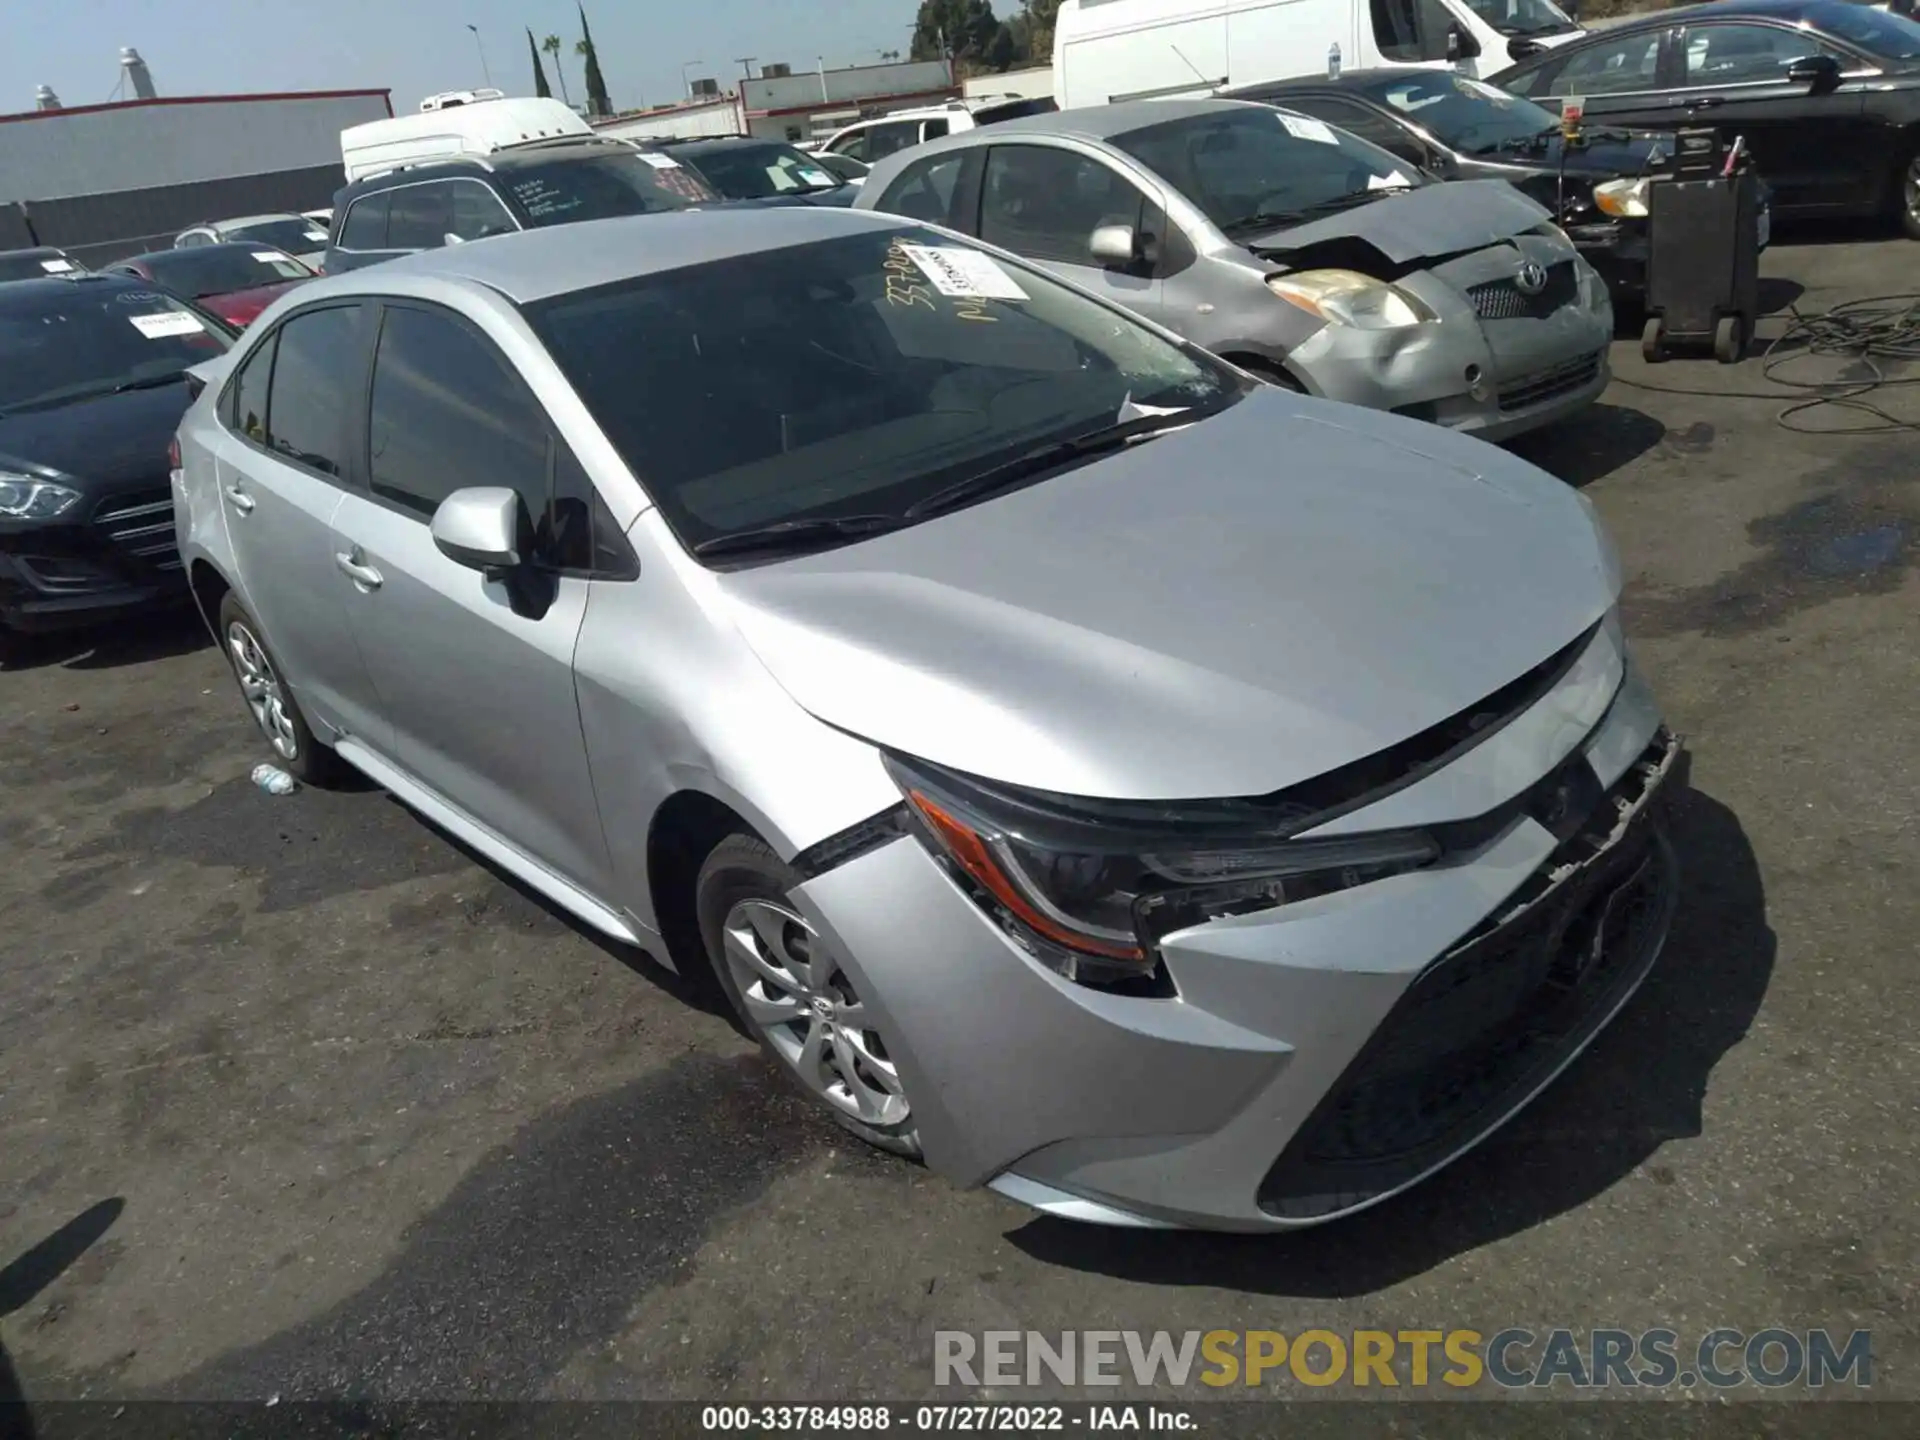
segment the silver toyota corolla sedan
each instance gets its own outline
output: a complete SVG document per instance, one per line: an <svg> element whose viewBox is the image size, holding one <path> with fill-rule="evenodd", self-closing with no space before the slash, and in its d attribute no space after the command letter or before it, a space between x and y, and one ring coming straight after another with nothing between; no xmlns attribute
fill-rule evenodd
<svg viewBox="0 0 1920 1440"><path fill-rule="evenodd" d="M716 984L781 1069L858 1136L1048 1212L1116 1224L1275 1228L1339 1217L1415 1182L1485 1136L1551 1080L1631 996L1657 957L1676 890L1662 812L1681 756L1621 638L1616 556L1580 495L1503 451L1434 427L1281 391L1026 264L910 222L865 213L800 210L666 214L524 232L314 282L274 304L224 360L206 367L181 431L177 530L194 592L279 763L316 782L343 761L592 927Z"/></svg>
<svg viewBox="0 0 1920 1440"><path fill-rule="evenodd" d="M1606 388L1613 315L1604 283L1542 207L1502 180L1434 183L1407 162L1317 118L1244 102L1156 100L1086 108L1004 122L912 148L877 163L855 204L957 229L1019 254L1128 307L1280 384L1498 439L1559 420L1588 406Z"/></svg>

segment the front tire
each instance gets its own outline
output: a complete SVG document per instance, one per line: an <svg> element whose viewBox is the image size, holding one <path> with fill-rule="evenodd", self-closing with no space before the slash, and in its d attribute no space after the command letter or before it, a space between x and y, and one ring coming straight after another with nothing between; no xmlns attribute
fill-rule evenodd
<svg viewBox="0 0 1920 1440"><path fill-rule="evenodd" d="M1907 158L1895 182L1895 200L1903 233L1910 239L1920 240L1920 145Z"/></svg>
<svg viewBox="0 0 1920 1440"><path fill-rule="evenodd" d="M335 753L315 738L261 635L259 626L231 590L222 598L217 621L222 646L253 720L272 751L274 762L303 783L321 785L338 774L340 763Z"/></svg>
<svg viewBox="0 0 1920 1440"><path fill-rule="evenodd" d="M896 1067L866 1005L834 953L786 897L803 880L766 845L751 835L735 834L722 841L704 862L696 882L696 905L702 938L713 970L736 1013L780 1069L843 1127L871 1145L897 1155L918 1159L920 1148L914 1117Z"/></svg>

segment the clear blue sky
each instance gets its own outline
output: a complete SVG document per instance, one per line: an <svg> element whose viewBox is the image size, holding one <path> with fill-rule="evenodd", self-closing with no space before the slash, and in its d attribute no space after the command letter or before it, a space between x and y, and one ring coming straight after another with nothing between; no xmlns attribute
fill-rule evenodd
<svg viewBox="0 0 1920 1440"><path fill-rule="evenodd" d="M572 98L582 99L581 63L571 50L580 33L574 5L566 0L169 0L67 0L39 7L20 0L7 6L0 55L0 114L31 110L36 85L50 84L66 105L103 103L118 84L118 48L132 44L147 62L162 95L388 87L397 112L412 111L425 93L482 85L481 62L467 24L478 25L495 85L514 95L533 91L525 32L560 34ZM622 108L671 100L681 94L681 60L704 60L689 73L726 80L742 73L736 56L810 69L822 54L829 65L876 62L878 50L907 49L918 0L588 0L587 12L612 100Z"/></svg>

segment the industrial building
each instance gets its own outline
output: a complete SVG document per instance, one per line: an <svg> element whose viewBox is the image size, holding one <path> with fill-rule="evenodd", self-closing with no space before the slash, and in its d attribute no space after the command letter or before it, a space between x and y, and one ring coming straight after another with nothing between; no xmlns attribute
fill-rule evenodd
<svg viewBox="0 0 1920 1440"><path fill-rule="evenodd" d="M692 80L689 100L596 123L601 134L631 138L745 133L799 143L821 139L852 122L907 107L938 104L961 93L948 61L935 60L828 69L821 65L801 71L784 64L767 64L757 77L743 79L733 91L722 93L716 80Z"/></svg>
<svg viewBox="0 0 1920 1440"><path fill-rule="evenodd" d="M177 232L206 219L266 212L293 212L327 206L343 180L339 139L342 128L393 114L388 91L378 89L270 94L179 97L159 95L137 52L123 50L122 66L128 100L67 108L43 85L34 111L0 116L0 249L57 244L91 266L169 243Z"/></svg>

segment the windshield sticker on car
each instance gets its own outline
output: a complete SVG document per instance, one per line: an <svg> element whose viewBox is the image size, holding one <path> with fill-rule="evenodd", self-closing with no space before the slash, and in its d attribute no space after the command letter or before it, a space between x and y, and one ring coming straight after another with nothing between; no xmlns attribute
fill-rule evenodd
<svg viewBox="0 0 1920 1440"><path fill-rule="evenodd" d="M1402 90L1389 93L1386 97L1388 104L1402 112L1411 113L1443 103L1446 97L1442 94L1425 94L1411 90Z"/></svg>
<svg viewBox="0 0 1920 1440"><path fill-rule="evenodd" d="M1386 176L1369 176L1366 189L1372 191L1412 187L1413 181L1399 172L1395 171Z"/></svg>
<svg viewBox="0 0 1920 1440"><path fill-rule="evenodd" d="M899 307L921 306L930 310L937 310L931 292L917 279L920 273L897 240L889 248L883 267L886 300L890 306Z"/></svg>
<svg viewBox="0 0 1920 1440"><path fill-rule="evenodd" d="M64 259L50 259L39 262L44 272L57 274L72 272L75 268L72 262Z"/></svg>
<svg viewBox="0 0 1920 1440"><path fill-rule="evenodd" d="M119 293L114 298L119 303L127 305L141 305L166 304L168 297L156 292L133 290Z"/></svg>
<svg viewBox="0 0 1920 1440"><path fill-rule="evenodd" d="M813 185L828 186L833 186L839 183L827 171L820 169L806 168L798 171L799 178L805 183Z"/></svg>
<svg viewBox="0 0 1920 1440"><path fill-rule="evenodd" d="M1283 113L1278 113L1279 121L1292 137L1329 145L1338 145L1338 140L1332 129L1323 121L1309 117Z"/></svg>
<svg viewBox="0 0 1920 1440"><path fill-rule="evenodd" d="M305 238L311 242L325 242L328 237L326 232L318 229L311 229L304 232Z"/></svg>
<svg viewBox="0 0 1920 1440"><path fill-rule="evenodd" d="M194 316L179 312L129 316L129 322L148 339L155 339L202 333L204 327Z"/></svg>
<svg viewBox="0 0 1920 1440"><path fill-rule="evenodd" d="M282 257L278 252L252 252L251 258L257 262L268 264L278 263Z"/></svg>
<svg viewBox="0 0 1920 1440"><path fill-rule="evenodd" d="M901 243L898 247L943 295L970 300L1025 300L1030 298L994 258L982 252L950 246L927 246Z"/></svg>
<svg viewBox="0 0 1920 1440"><path fill-rule="evenodd" d="M680 168L679 162L671 157L666 155L654 152L640 152L640 158L654 168L664 170Z"/></svg>

